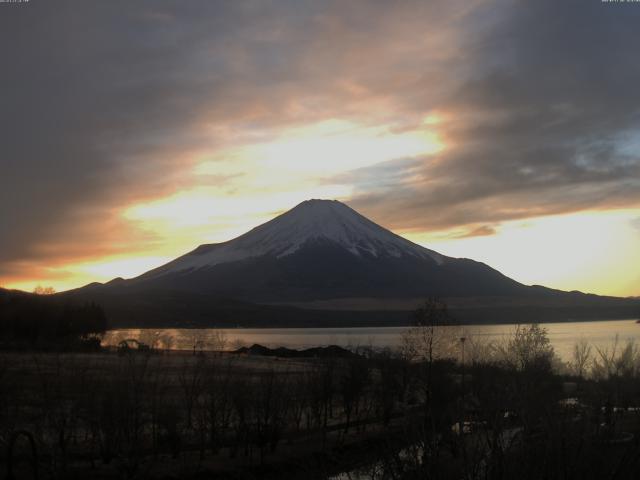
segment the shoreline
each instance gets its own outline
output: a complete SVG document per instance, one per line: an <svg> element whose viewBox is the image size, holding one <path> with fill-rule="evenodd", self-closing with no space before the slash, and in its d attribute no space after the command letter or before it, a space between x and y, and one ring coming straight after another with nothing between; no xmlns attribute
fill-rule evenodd
<svg viewBox="0 0 640 480"><path fill-rule="evenodd" d="M120 326L108 329L107 332L132 330L228 330L236 331L259 330L283 330L288 331L292 330L341 329L400 328L410 328L416 325L410 322L394 322L396 323L382 324L374 323L363 325L330 325L324 324L296 326L292 325L284 326L246 326L204 325L200 326L191 324L181 325ZM640 318L626 317L628 318L596 318L576 319L572 318L563 320L535 321L530 321L516 322L507 320L490 322L456 322L440 325L437 327L455 327L478 326L484 327L510 325L528 325L537 323L541 325L552 324L585 323L626 321L640 322Z"/></svg>

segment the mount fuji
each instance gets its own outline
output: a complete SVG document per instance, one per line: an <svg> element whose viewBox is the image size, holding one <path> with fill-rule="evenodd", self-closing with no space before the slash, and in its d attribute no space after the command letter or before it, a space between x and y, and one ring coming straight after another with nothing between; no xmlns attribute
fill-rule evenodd
<svg viewBox="0 0 640 480"><path fill-rule="evenodd" d="M509 295L522 291L523 286L483 264L469 260L447 257L409 241L376 224L341 202L326 200L308 200L279 216L228 242L203 245L167 264L129 281L130 286L150 286L215 294L249 301L266 302L305 301L355 297L406 297L431 295L448 296Z"/></svg>
<svg viewBox="0 0 640 480"><path fill-rule="evenodd" d="M265 326L298 324L296 318L312 318L312 324L325 324L331 316L337 322L353 323L354 317L363 317L355 323L405 318L420 299L430 296L443 297L464 316L483 309L484 315L473 314L471 319L496 318L496 311L505 309L512 314L514 308L542 309L548 316L550 305L566 310L583 304L589 308L604 303L610 308L618 299L558 291L537 286L526 286L481 263L469 259L449 257L416 244L376 224L341 202L330 200L309 200L230 241L204 245L162 266L133 279L116 279L104 284L92 284L67 294L100 302L118 323L173 323L221 324L236 323Z"/></svg>
<svg viewBox="0 0 640 480"><path fill-rule="evenodd" d="M379 226L341 202L328 200L308 200L298 205L289 211L231 241L219 244L203 245L184 256L150 273L146 277L174 272L192 271L203 268L209 268L219 264L266 256L270 256L279 259L295 254L314 244L332 245L360 258L368 257L379 258L388 257L399 258L404 256L419 259L428 259L439 264L444 263L444 256L415 244Z"/></svg>

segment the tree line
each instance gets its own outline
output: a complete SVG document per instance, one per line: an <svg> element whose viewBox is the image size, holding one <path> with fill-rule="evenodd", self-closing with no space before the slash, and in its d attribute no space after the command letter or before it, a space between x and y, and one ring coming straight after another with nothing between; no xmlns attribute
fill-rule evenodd
<svg viewBox="0 0 640 480"><path fill-rule="evenodd" d="M20 292L0 290L0 346L5 349L54 348L99 348L101 335L108 329L107 319L102 308L94 303L74 303L63 301L52 295L31 294Z"/></svg>

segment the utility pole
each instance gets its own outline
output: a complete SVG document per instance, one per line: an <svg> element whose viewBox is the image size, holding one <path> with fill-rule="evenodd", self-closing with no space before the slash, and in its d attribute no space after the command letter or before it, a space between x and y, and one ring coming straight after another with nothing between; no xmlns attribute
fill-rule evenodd
<svg viewBox="0 0 640 480"><path fill-rule="evenodd" d="M462 419L461 432L464 433L465 406L465 345L466 339L465 335L460 337L462 359L461 357L462 369L461 389L462 393Z"/></svg>
<svg viewBox="0 0 640 480"><path fill-rule="evenodd" d="M468 471L468 465L466 447L466 442L464 437L465 431L465 346L466 338L464 335L460 337L461 351L462 374L461 387L461 409L460 432L460 444L462 451L462 455L464 468L465 478L469 478ZM473 424L470 424L469 433L472 433Z"/></svg>
<svg viewBox="0 0 640 480"><path fill-rule="evenodd" d="M460 337L462 356L462 387L463 397L465 392L465 390L464 392L465 370L465 346L466 338L467 337L464 336Z"/></svg>

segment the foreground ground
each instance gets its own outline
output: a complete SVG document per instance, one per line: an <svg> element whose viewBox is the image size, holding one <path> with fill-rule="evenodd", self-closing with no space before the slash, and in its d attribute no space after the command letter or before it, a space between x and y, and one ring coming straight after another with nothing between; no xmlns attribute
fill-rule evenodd
<svg viewBox="0 0 640 480"><path fill-rule="evenodd" d="M359 351L353 354L307 358L287 358L213 353L128 351L84 353L0 353L0 460L8 478L65 478L142 479L362 478L381 479L442 478L488 479L533 478L636 478L640 470L640 383L636 361L612 356L613 369L592 379L558 374L552 370L544 338L529 334L504 348L502 357L462 364L408 353ZM427 329L421 346L431 346Z"/></svg>

